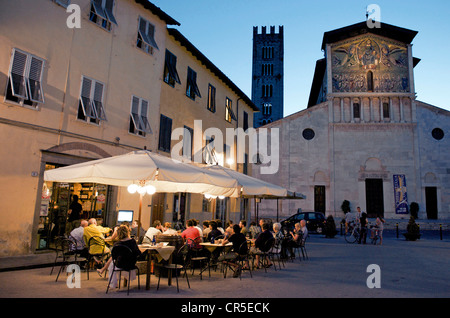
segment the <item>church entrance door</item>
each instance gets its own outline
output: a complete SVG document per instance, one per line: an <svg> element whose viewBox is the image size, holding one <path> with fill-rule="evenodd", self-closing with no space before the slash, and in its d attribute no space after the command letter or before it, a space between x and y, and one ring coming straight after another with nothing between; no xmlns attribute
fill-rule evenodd
<svg viewBox="0 0 450 318"><path fill-rule="evenodd" d="M437 207L437 188L435 187L426 187L425 190L426 206L427 218L430 219L437 219L438 210Z"/></svg>
<svg viewBox="0 0 450 318"><path fill-rule="evenodd" d="M368 218L374 218L378 216L376 215L384 216L384 208L383 185L383 179L365 179L366 199L366 210Z"/></svg>

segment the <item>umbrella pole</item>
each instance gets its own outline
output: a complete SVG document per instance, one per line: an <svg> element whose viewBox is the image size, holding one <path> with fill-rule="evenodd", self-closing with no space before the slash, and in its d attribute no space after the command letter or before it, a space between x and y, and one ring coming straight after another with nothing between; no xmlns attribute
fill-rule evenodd
<svg viewBox="0 0 450 318"><path fill-rule="evenodd" d="M138 241L140 236L140 231L141 225L140 227L141 221L141 216L142 206L142 202L143 194L139 194L140 198L139 199L139 207L138 218L139 222L137 231L137 235Z"/></svg>

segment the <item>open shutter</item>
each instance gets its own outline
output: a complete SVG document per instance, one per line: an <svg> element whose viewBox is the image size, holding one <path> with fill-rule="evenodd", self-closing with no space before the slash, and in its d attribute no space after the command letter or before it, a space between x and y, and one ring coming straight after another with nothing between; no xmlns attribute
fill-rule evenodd
<svg viewBox="0 0 450 318"><path fill-rule="evenodd" d="M84 116L86 117L90 117L92 107L90 98L92 82L90 79L86 78L83 77L82 84L81 94L80 98Z"/></svg>
<svg viewBox="0 0 450 318"><path fill-rule="evenodd" d="M148 103L147 101L142 99L141 102L140 122L140 129L148 133L152 134L152 130L151 129L150 124L147 117L148 111Z"/></svg>
<svg viewBox="0 0 450 318"><path fill-rule="evenodd" d="M13 62L12 63L10 79L11 83L12 93L15 97L19 97L24 99L28 99L25 74L26 69L27 55L19 51L14 50Z"/></svg>
<svg viewBox="0 0 450 318"><path fill-rule="evenodd" d="M44 99L42 88L42 77L44 62L41 60L34 57L31 57L30 69L28 79L29 92L30 96L29 99L34 102L43 103Z"/></svg>
<svg viewBox="0 0 450 318"><path fill-rule="evenodd" d="M103 88L104 88L103 84L99 82L95 82L95 86L93 100L93 105L92 109L94 110L93 114L95 115L96 119L107 121L106 115L104 109L102 100L103 98Z"/></svg>
<svg viewBox="0 0 450 318"><path fill-rule="evenodd" d="M109 21L117 25L118 25L113 13L114 4L114 0L105 0L105 4L104 11L106 15L107 16Z"/></svg>

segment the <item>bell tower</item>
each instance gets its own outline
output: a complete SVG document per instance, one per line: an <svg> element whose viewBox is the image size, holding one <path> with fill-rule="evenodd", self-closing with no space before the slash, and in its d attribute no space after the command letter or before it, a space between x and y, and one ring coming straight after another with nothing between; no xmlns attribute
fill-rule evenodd
<svg viewBox="0 0 450 318"><path fill-rule="evenodd" d="M284 53L283 26L279 26L278 34L275 30L275 26L270 26L270 30L268 33L265 26L263 26L260 34L257 27L253 27L253 53L252 76L252 101L261 111L254 114L254 127L257 128L266 124L277 120L283 118L283 112L284 108L283 101L283 80L284 74L283 67Z"/></svg>

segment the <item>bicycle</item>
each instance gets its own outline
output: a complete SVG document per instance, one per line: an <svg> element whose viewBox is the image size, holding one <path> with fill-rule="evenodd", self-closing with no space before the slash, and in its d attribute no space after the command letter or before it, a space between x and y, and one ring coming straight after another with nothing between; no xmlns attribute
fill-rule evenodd
<svg viewBox="0 0 450 318"><path fill-rule="evenodd" d="M360 229L358 225L349 225L349 227L344 237L347 243L354 243L359 240L360 234Z"/></svg>
<svg viewBox="0 0 450 318"><path fill-rule="evenodd" d="M371 237L371 243L374 245L376 245L378 240L380 239L379 230L378 228L372 227L371 230L374 231L373 235Z"/></svg>

